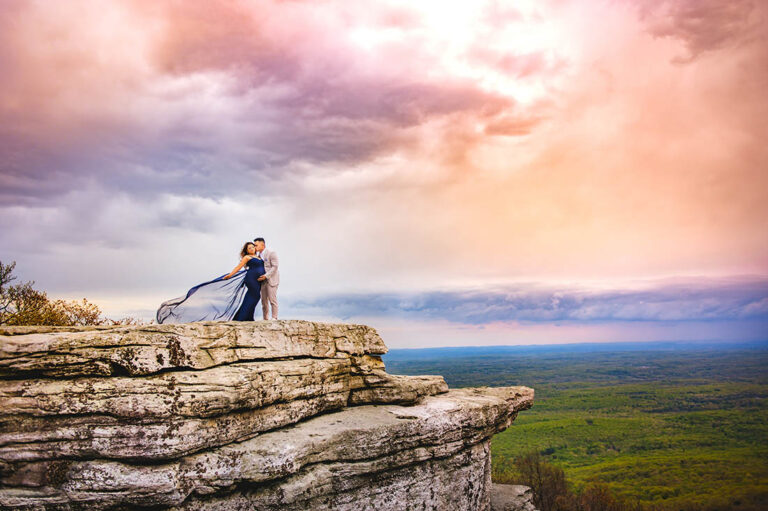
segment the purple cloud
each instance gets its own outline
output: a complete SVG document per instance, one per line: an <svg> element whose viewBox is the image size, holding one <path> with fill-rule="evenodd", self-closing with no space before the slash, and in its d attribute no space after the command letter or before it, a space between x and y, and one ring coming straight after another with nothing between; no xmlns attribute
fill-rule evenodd
<svg viewBox="0 0 768 511"><path fill-rule="evenodd" d="M530 286L478 289L448 292L345 294L326 296L297 302L294 307L318 309L344 318L390 316L412 319L441 320L473 325L507 321L540 322L574 321L587 323L615 321L624 322L649 321L654 322L747 320L768 321L768 280L764 276L722 279L689 279L655 283L651 288L643 290L609 290L601 291L570 289L546 289Z"/></svg>

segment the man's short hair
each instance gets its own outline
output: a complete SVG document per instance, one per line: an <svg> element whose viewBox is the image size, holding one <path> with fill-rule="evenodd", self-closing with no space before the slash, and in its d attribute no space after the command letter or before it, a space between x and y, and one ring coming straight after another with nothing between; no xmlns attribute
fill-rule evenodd
<svg viewBox="0 0 768 511"><path fill-rule="evenodd" d="M253 240L255 242L260 242L265 243L265 242L264 238L260 237L258 237Z"/></svg>

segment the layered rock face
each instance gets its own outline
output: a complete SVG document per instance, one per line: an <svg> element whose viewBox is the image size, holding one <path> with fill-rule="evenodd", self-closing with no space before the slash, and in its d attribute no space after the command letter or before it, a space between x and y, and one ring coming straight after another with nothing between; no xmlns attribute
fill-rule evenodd
<svg viewBox="0 0 768 511"><path fill-rule="evenodd" d="M0 328L0 508L34 510L164 509L257 510L387 509L490 510L490 437L510 425L519 411L532 405L533 391L525 387L449 389L441 376L403 376L386 374L381 356L388 350L376 331L367 326L294 321L252 322L206 322L175 325L64 328L28 327Z"/></svg>

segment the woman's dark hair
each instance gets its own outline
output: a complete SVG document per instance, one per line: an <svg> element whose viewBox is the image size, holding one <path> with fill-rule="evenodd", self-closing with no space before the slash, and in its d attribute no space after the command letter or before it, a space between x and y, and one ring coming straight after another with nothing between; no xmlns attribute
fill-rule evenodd
<svg viewBox="0 0 768 511"><path fill-rule="evenodd" d="M247 255L247 249L249 245L253 245L255 246L253 242L246 242L243 246L241 250L240 255L241 258Z"/></svg>

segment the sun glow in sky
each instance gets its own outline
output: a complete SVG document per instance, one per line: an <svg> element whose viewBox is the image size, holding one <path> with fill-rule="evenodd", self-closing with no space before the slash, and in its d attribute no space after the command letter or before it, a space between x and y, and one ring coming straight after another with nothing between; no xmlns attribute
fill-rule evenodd
<svg viewBox="0 0 768 511"><path fill-rule="evenodd" d="M768 8L755 0L637 0L422 2L143 1L135 0L44 2L9 0L0 8L0 261L17 261L18 275L59 298L89 298L113 316L136 315L150 319L159 303L232 268L241 242L261 234L282 258L280 297L286 317L369 323L379 329L390 346L694 339L764 340L768 331L768 152L763 129L768 113Z"/></svg>

